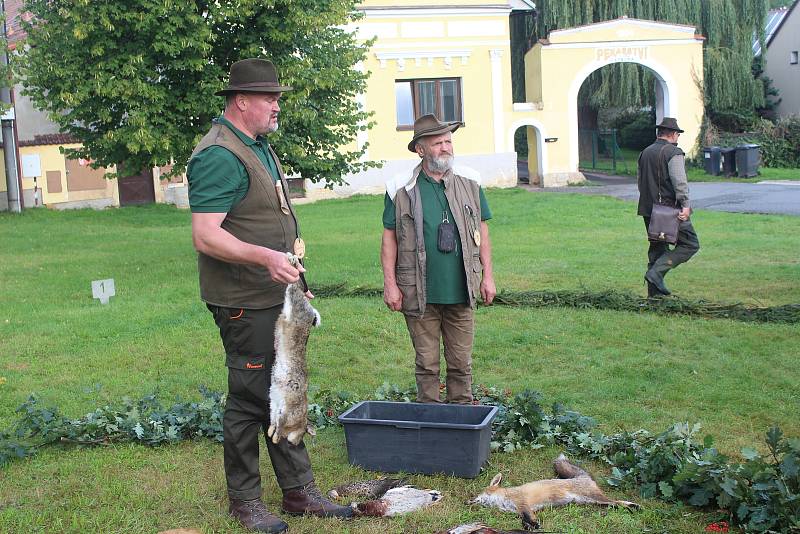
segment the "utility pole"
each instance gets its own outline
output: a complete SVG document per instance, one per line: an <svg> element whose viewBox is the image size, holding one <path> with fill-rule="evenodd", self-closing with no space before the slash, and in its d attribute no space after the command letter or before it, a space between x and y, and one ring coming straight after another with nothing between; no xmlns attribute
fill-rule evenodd
<svg viewBox="0 0 800 534"><path fill-rule="evenodd" d="M6 176L8 204L8 211L16 213L20 213L22 209L21 193L19 175L17 163L17 149L14 128L15 115L11 97L11 87L0 87L0 101L10 107L2 116L2 138ZM5 69L8 65L7 32L6 20L4 15L2 33L4 47L0 54L0 64ZM2 14L5 15L5 1L0 3Z"/></svg>

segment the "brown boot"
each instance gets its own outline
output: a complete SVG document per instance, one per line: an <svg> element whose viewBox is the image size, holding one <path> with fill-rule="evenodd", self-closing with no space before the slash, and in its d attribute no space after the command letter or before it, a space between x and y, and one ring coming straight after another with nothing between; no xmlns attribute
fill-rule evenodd
<svg viewBox="0 0 800 534"><path fill-rule="evenodd" d="M287 513L291 515L298 515L309 514L321 517L331 517L350 518L353 514L353 510L348 506L342 506L335 504L324 498L316 485L313 481L297 489L284 491L282 509Z"/></svg>
<svg viewBox="0 0 800 534"><path fill-rule="evenodd" d="M269 512L260 498L256 499L244 500L230 499L229 514L240 522L245 527L250 530L258 532L275 533L280 533L285 532L288 528L288 524Z"/></svg>

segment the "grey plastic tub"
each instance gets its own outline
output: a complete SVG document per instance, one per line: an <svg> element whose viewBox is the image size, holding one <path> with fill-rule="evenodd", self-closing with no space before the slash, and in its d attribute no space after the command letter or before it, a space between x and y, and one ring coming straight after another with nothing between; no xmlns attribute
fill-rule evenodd
<svg viewBox="0 0 800 534"><path fill-rule="evenodd" d="M431 404L375 401L362 401L339 416L339 421L344 425L349 462L372 471L418 473L429 474L440 473L467 478L475 478L490 454L491 422L497 414L497 407L477 405Z"/></svg>

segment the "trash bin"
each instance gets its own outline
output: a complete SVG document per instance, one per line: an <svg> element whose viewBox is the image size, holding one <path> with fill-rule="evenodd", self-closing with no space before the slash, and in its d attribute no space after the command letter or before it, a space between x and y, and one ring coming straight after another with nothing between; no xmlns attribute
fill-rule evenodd
<svg viewBox="0 0 800 534"><path fill-rule="evenodd" d="M745 144L736 147L736 162L737 176L742 177L753 177L758 175L758 170L760 162L760 145L752 144Z"/></svg>
<svg viewBox="0 0 800 534"><path fill-rule="evenodd" d="M721 174L727 177L734 176L736 173L736 148L724 147L721 150Z"/></svg>
<svg viewBox="0 0 800 534"><path fill-rule="evenodd" d="M704 169L707 174L717 176L720 174L721 166L721 151L720 147L714 146L704 148Z"/></svg>

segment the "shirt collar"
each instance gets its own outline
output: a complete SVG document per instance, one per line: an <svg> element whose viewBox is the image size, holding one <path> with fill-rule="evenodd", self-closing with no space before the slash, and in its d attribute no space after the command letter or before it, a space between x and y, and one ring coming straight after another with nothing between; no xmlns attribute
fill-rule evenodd
<svg viewBox="0 0 800 534"><path fill-rule="evenodd" d="M422 167L422 163L421 162L413 169L410 179L405 186L406 191L410 191L416 186L418 178L421 176L427 178L431 181L435 181L428 176L425 172ZM453 175L452 170L448 170L443 177L442 180L445 190L448 187Z"/></svg>
<svg viewBox="0 0 800 534"><path fill-rule="evenodd" d="M234 133L245 145L249 147L258 143L267 146L268 144L266 140L263 136L259 135L254 139L241 131L232 124L228 119L223 116L220 116L212 121L224 125L231 129Z"/></svg>

